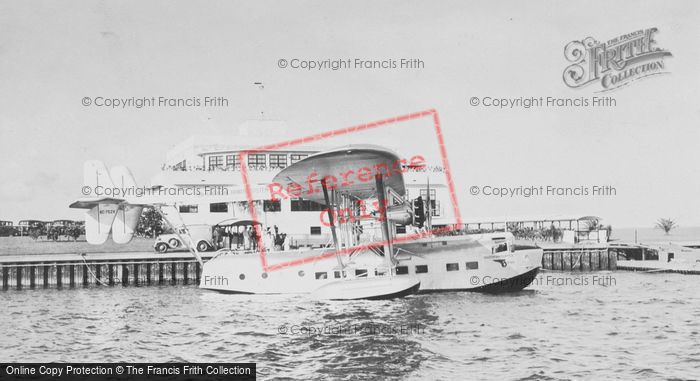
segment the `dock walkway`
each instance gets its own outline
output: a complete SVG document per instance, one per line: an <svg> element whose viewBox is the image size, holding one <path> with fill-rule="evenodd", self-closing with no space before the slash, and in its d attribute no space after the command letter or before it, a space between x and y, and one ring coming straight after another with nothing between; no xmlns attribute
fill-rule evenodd
<svg viewBox="0 0 700 381"><path fill-rule="evenodd" d="M11 289L65 287L87 287L97 285L131 285L198 284L201 271L200 265L189 252L175 252L163 254L151 252L121 252L115 253L10 255L0 256L0 284L3 290ZM215 252L201 253L203 259L211 259Z"/></svg>

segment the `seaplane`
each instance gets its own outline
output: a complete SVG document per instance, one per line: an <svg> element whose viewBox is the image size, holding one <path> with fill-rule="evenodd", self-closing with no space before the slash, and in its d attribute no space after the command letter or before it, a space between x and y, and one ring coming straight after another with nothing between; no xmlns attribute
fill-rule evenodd
<svg viewBox="0 0 700 381"><path fill-rule="evenodd" d="M299 197L322 204L324 208L320 216L330 228L332 240L326 247L291 250L276 250L264 247L261 237L262 229L257 223L258 249L245 251L222 249L202 265L200 288L228 294L306 294L317 299L342 300L399 298L417 293L468 291L495 293L519 291L531 284L541 267L542 250L536 247L517 247L511 233L462 234L457 226L414 229L412 234L397 235L396 225L410 225L415 221L414 200L407 200L403 175L409 167L396 153L383 147L368 145L352 145L317 153L282 169L265 189L248 190L248 194L232 194L207 198L212 202L224 202L281 197ZM86 238L89 243L100 244L106 242L110 234L115 243L128 243L133 236L143 207L154 207L175 232L177 204L184 201L176 196L149 195L137 197L127 195L123 197L90 197L77 200L69 207L86 209ZM91 161L85 164L85 187L136 185L127 167L114 167L110 173L101 162ZM202 258L185 228L181 238L200 263ZM256 221L255 208L250 207L252 218ZM165 212L168 207L175 213Z"/></svg>

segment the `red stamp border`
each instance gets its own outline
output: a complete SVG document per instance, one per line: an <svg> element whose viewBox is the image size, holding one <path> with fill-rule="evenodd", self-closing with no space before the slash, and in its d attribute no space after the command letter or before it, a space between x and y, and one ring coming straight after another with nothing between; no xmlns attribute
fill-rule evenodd
<svg viewBox="0 0 700 381"><path fill-rule="evenodd" d="M308 136L303 138L295 139L267 145L258 148L242 151L238 154L241 165L241 174L249 207L251 219L255 222L254 226L258 240L258 247L263 271L268 272L313 262L336 256L349 254L358 250L364 250L373 247L381 247L389 242L384 241L338 250L313 256L309 256L268 266L265 249L262 240L262 232L258 220L248 176L247 163L246 159L248 155L291 147L297 145L315 142L324 139L377 128L426 117L432 117L443 167L446 178L456 224L454 225L392 239L391 242L396 243L407 242L436 234L454 230L462 224L453 180L442 133L438 113L434 108L423 111L394 117L372 122L339 129Z"/></svg>

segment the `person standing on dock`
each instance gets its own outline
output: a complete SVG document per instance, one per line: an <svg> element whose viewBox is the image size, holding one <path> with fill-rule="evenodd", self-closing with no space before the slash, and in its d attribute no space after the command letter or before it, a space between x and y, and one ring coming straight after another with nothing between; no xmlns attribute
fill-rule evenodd
<svg viewBox="0 0 700 381"><path fill-rule="evenodd" d="M243 231L243 236L244 250L250 250L251 248L251 235L252 237L251 231L252 227L249 227Z"/></svg>

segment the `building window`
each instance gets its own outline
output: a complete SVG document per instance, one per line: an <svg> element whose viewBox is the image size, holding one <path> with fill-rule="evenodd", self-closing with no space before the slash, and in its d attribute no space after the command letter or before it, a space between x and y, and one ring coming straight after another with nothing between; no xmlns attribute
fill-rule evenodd
<svg viewBox="0 0 700 381"><path fill-rule="evenodd" d="M408 266L397 266L396 269L396 274L399 275L406 275L409 273L408 268Z"/></svg>
<svg viewBox="0 0 700 381"><path fill-rule="evenodd" d="M182 213L198 213L198 205L180 205L179 208L179 212Z"/></svg>
<svg viewBox="0 0 700 381"><path fill-rule="evenodd" d="M422 200L427 200L427 198L428 194L427 189L420 189L420 196L424 199ZM436 199L436 190L434 189L430 189L430 199L432 200Z"/></svg>
<svg viewBox="0 0 700 381"><path fill-rule="evenodd" d="M417 274L426 273L428 272L428 266L426 265L416 265L415 269L415 273Z"/></svg>
<svg viewBox="0 0 700 381"><path fill-rule="evenodd" d="M328 276L326 272L316 272L315 275L315 279L318 280L324 280L328 278Z"/></svg>
<svg viewBox="0 0 700 381"><path fill-rule="evenodd" d="M209 170L213 170L215 169L222 168L223 166L223 157L220 155L212 155L214 156L209 156L208 161L208 166Z"/></svg>
<svg viewBox="0 0 700 381"><path fill-rule="evenodd" d="M248 166L266 167L266 155L264 154L249 154L248 157L247 162L248 160Z"/></svg>
<svg viewBox="0 0 700 381"><path fill-rule="evenodd" d="M436 198L436 190L434 189L430 189L430 210L432 211L431 215L435 217L439 217L440 215L440 203ZM427 198L428 194L427 189L421 189L420 191L420 195L424 201L425 202L427 202Z"/></svg>
<svg viewBox="0 0 700 381"><path fill-rule="evenodd" d="M210 213L224 213L228 212L228 203L211 203L210 206Z"/></svg>
<svg viewBox="0 0 700 381"><path fill-rule="evenodd" d="M475 270L479 268L479 265L477 261L473 261L475 262L466 262L466 269L469 270Z"/></svg>
<svg viewBox="0 0 700 381"><path fill-rule="evenodd" d="M291 211L295 212L314 211L322 211L325 209L324 205L312 201L300 199L291 199Z"/></svg>
<svg viewBox="0 0 700 381"><path fill-rule="evenodd" d="M281 212L281 200L264 200L263 203L263 208L265 212Z"/></svg>
<svg viewBox="0 0 700 381"><path fill-rule="evenodd" d="M321 227L319 226L311 226L310 229L310 234L313 235L321 235Z"/></svg>
<svg viewBox="0 0 700 381"><path fill-rule="evenodd" d="M285 168L287 165L287 155L285 154L270 154L270 159L269 157L270 163L270 167L273 168Z"/></svg>
<svg viewBox="0 0 700 381"><path fill-rule="evenodd" d="M239 158L238 154L228 154L230 155L226 155L226 168L229 169L234 169L240 166Z"/></svg>
<svg viewBox="0 0 700 381"><path fill-rule="evenodd" d="M449 271L458 271L459 269L459 264L457 263L447 263L446 266L446 270Z"/></svg>
<svg viewBox="0 0 700 381"><path fill-rule="evenodd" d="M291 164L293 164L304 159L305 158L309 156L306 154L291 154L290 157Z"/></svg>
<svg viewBox="0 0 700 381"><path fill-rule="evenodd" d="M437 200L431 200L432 208L431 207L432 212L432 216L437 217L441 216L440 215L440 202Z"/></svg>

